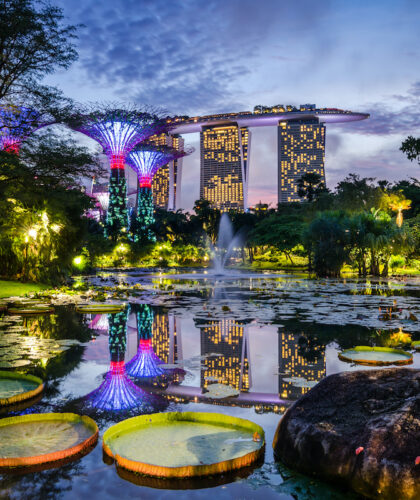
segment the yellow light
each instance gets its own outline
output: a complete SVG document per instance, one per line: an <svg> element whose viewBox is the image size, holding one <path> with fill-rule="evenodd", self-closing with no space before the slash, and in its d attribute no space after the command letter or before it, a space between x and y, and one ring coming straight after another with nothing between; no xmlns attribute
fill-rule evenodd
<svg viewBox="0 0 420 500"><path fill-rule="evenodd" d="M51 227L52 231L56 232L57 234L60 231L61 227L59 224L53 224Z"/></svg>
<svg viewBox="0 0 420 500"><path fill-rule="evenodd" d="M32 228L28 230L28 236L29 236L34 239L36 239L37 235L37 230L34 228Z"/></svg>
<svg viewBox="0 0 420 500"><path fill-rule="evenodd" d="M73 263L76 265L80 265L82 262L82 257L80 256L78 256L73 259Z"/></svg>

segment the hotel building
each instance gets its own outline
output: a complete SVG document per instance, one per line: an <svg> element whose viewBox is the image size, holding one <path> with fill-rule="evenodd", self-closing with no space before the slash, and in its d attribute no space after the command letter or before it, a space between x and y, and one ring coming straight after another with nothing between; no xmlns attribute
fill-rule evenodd
<svg viewBox="0 0 420 500"><path fill-rule="evenodd" d="M297 182L305 173L315 173L319 174L325 183L324 161L325 157L325 125L321 123L316 119L304 120L297 119L288 121L280 121L278 128L278 199L279 203L302 201L302 198L298 196L298 187Z"/></svg>
<svg viewBox="0 0 420 500"><path fill-rule="evenodd" d="M227 211L231 209L242 210L247 206L248 162L249 155L250 133L247 127L239 127L235 124L211 127L204 127L200 133L200 152L201 158L200 181L200 197L210 201L213 206L223 211Z"/></svg>

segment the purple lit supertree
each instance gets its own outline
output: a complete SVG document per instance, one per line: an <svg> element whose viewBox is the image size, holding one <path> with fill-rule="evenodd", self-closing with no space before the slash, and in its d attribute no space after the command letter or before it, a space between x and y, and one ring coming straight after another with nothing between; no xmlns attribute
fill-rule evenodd
<svg viewBox="0 0 420 500"><path fill-rule="evenodd" d="M157 110L149 108L136 109L132 108L122 108L114 105L108 106L101 105L95 111L77 113L69 124L75 129L87 135L98 142L102 147L109 160L111 172L109 184L109 204L107 216L106 230L109 236L115 237L121 232L126 231L128 223L127 210L127 192L125 174L125 162L130 151L138 144L146 140L153 135L168 131L172 126L171 122L162 118Z"/></svg>
<svg viewBox="0 0 420 500"><path fill-rule="evenodd" d="M137 311L136 315L138 342L138 350L135 356L127 363L126 368L128 374L135 378L153 378L164 374L165 370L161 366L163 363L155 353L152 344L152 336L153 312L150 306L146 304L136 304Z"/></svg>
<svg viewBox="0 0 420 500"><path fill-rule="evenodd" d="M0 107L0 149L4 150L11 153L19 154L20 142L35 130L41 126L41 115L35 110L30 108L9 105Z"/></svg>
<svg viewBox="0 0 420 500"><path fill-rule="evenodd" d="M124 359L126 348L126 330L128 315L128 310L115 314L108 314L109 330L109 347L111 360L110 365L110 369L105 376L104 380L100 386L85 397L92 407L103 410L127 410L141 405L148 394L130 380L126 372Z"/></svg>
<svg viewBox="0 0 420 500"><path fill-rule="evenodd" d="M156 237L149 227L154 223L154 213L152 187L152 181L154 176L161 167L174 160L190 154L194 151L193 148L176 149L166 146L157 146L145 143L139 145L128 155L127 162L137 174L139 183L137 195L137 211L135 220L130 229L134 241L144 240L149 241L156 241Z"/></svg>

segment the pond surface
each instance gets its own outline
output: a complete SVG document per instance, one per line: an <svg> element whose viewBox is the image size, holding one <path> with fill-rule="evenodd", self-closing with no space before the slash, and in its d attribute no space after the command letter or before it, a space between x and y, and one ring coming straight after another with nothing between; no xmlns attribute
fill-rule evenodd
<svg viewBox="0 0 420 500"><path fill-rule="evenodd" d="M80 291L87 284L101 288L108 301L128 303L125 311L115 314L78 314L72 301L89 303L92 293L82 290L81 296L59 296L54 299L55 313L34 316L5 316L0 319L0 365L9 370L17 370L39 376L47 382L43 398L26 408L16 408L12 414L55 412L72 412L90 415L100 427L100 441L91 453L79 460L56 469L22 475L0 475L0 498L170 498L174 497L207 498L215 495L219 498L336 499L357 497L290 471L274 463L271 445L276 427L287 407L325 376L347 370L373 368L339 361L338 352L359 345L395 347L396 335L420 341L420 280L414 279L364 280L307 280L305 276L248 274L222 279L188 272L188 280L179 275L132 270L110 272L78 279ZM102 462L101 435L112 424L139 414L168 411L195 411L218 412L252 420L264 429L267 443L264 462L234 475L188 482L183 484L118 475L115 467ZM413 367L420 368L420 353L406 347L413 355ZM187 493L178 491L181 486L190 488Z"/></svg>

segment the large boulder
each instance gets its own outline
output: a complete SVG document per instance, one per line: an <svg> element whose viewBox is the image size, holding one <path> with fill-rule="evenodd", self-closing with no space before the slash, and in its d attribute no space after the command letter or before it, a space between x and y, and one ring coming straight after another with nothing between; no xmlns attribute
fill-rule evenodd
<svg viewBox="0 0 420 500"><path fill-rule="evenodd" d="M420 370L404 368L392 368L379 370L347 372L328 376L295 403L284 415L278 426L273 444L275 457L291 468L352 488L357 492L370 498L393 499L420 499L420 463L416 465L420 455Z"/></svg>

